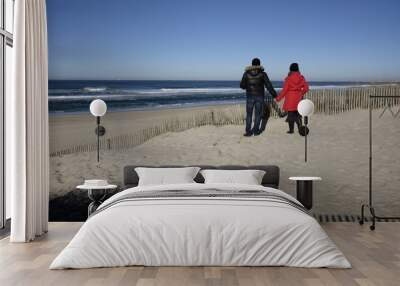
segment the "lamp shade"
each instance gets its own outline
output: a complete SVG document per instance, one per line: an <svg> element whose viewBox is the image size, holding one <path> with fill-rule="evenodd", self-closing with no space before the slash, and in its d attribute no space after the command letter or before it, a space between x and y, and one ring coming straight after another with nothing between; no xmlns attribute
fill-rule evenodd
<svg viewBox="0 0 400 286"><path fill-rule="evenodd" d="M298 105L298 112L303 116L309 116L313 114L314 110L314 105L312 101L308 99L303 99L305 100L301 100Z"/></svg>
<svg viewBox="0 0 400 286"><path fill-rule="evenodd" d="M100 99L95 99L97 100L93 100L90 105L90 111L93 116L99 117L103 116L106 112L107 110L107 106L105 102L104 101Z"/></svg>

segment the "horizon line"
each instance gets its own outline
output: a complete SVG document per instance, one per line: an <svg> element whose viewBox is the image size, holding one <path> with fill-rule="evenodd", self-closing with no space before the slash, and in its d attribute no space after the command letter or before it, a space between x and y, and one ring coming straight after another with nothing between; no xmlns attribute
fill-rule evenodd
<svg viewBox="0 0 400 286"><path fill-rule="evenodd" d="M53 79L49 78L48 81L200 81L231 81L240 82L240 79L76 79L72 78L62 79ZM400 79L398 80L344 80L306 80L309 82L343 82L366 83L400 83ZM284 81L284 79L276 80L275 79L271 79L271 81Z"/></svg>

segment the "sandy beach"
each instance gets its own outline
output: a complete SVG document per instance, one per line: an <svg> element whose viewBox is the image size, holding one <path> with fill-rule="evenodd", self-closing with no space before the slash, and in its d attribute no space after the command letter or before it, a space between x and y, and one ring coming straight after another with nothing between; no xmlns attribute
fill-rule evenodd
<svg viewBox="0 0 400 286"><path fill-rule="evenodd" d="M184 165L209 164L221 165L228 164L275 164L281 167L281 189L290 194L295 195L295 183L287 179L291 176L309 175L322 177L322 181L315 184L314 190L314 213L331 214L358 214L361 203L367 200L368 182L368 110L354 110L348 112L332 115L315 114L310 120L309 153L309 163L304 163L304 136L286 134L287 125L283 119L274 118L270 120L266 132L257 137L246 138L242 137L244 125L204 126L179 132L169 132L155 137L138 146L124 150L101 150L101 163L97 165L95 152L86 152L51 158L51 198L61 196L71 191L86 178L107 178L111 183L122 184L122 169L127 164L147 165L180 164ZM400 143L400 118L395 119L387 112L379 119L381 110L375 110L374 118L374 197L377 210L383 215L400 215L400 201L398 187L400 183L400 173L399 156L396 152ZM107 114L103 121L109 136L125 133L149 126L172 116L183 118L211 107L198 107L189 109L111 113ZM94 130L94 118L88 115L56 117L50 118L50 129L53 147L68 146L72 144L95 141ZM227 112L236 106L218 106L213 108Z"/></svg>

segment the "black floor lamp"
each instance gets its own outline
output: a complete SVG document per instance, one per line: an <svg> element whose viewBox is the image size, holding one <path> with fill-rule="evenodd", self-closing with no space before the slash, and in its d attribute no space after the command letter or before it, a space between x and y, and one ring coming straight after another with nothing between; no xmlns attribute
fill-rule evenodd
<svg viewBox="0 0 400 286"><path fill-rule="evenodd" d="M312 101L308 99L304 99L300 101L298 105L298 111L300 115L304 117L304 127L305 147L305 162L307 162L307 139L308 131L309 131L307 126L308 124L308 117L312 115L314 111L314 105Z"/></svg>
<svg viewBox="0 0 400 286"><path fill-rule="evenodd" d="M107 110L107 106L105 102L104 101L100 99L96 99L91 102L90 107L90 111L92 115L96 117L96 120L97 126L95 130L95 134L97 135L97 162L101 161L100 160L100 156L99 152L100 148L100 137L104 135L106 131L104 127L100 125L100 120L102 116L104 116Z"/></svg>

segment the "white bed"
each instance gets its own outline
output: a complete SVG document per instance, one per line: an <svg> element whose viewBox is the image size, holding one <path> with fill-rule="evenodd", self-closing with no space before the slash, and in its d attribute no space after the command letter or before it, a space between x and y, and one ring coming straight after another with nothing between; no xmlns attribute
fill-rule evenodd
<svg viewBox="0 0 400 286"><path fill-rule="evenodd" d="M261 186L233 184L180 184L134 187L118 193L103 203L99 208L99 212L88 219L68 245L51 264L50 269L108 267L135 265L156 266L277 266L351 268L350 263L323 230L315 219L294 205L301 204L290 196L279 190ZM273 198L278 197L284 198L294 204L284 202L277 199L267 199L242 196L229 196L225 197L211 196L194 197L189 196L157 197L122 200L122 198L147 192L160 193L173 190L206 193L211 190L219 192L260 191Z"/></svg>

